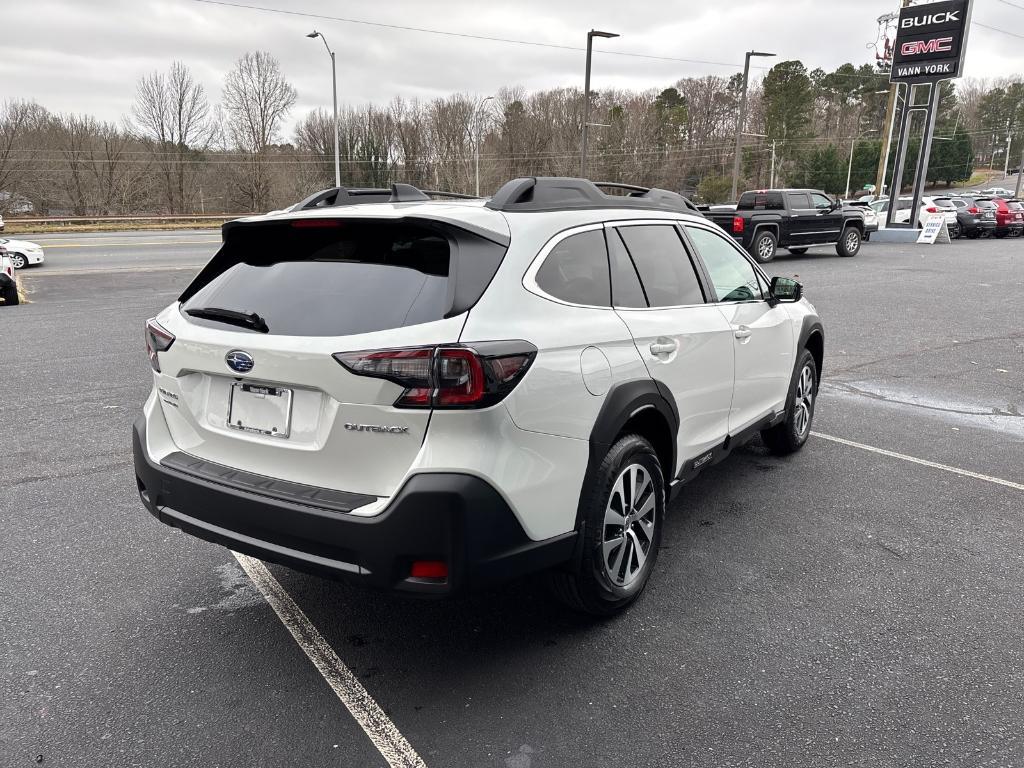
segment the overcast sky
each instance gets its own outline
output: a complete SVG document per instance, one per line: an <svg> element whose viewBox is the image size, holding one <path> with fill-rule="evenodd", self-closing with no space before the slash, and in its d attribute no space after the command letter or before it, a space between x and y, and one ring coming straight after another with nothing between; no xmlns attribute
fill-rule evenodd
<svg viewBox="0 0 1024 768"><path fill-rule="evenodd" d="M208 4L192 0L0 0L4 44L0 63L0 98L34 99L51 110L90 113L104 120L117 120L129 112L138 77L180 59L204 85L212 102L219 101L224 74L245 51L266 50L276 56L300 96L290 122L316 106L330 107L330 63L321 41L303 37L314 28L321 30L338 55L340 103L385 103L397 95L426 98L458 91L486 95L505 85L521 85L529 89L583 85L583 52L456 37ZM592 87L662 88L685 76L729 75L741 68L744 50L754 48L801 60L810 68L873 61L878 16L897 9L898 0L730 0L726 2L589 0L448 0L390 0L386 2L323 0L237 0L242 4L478 35L583 47L590 27L621 33L619 40L596 40L595 49L727 63L732 67L595 54ZM1004 31L973 27L967 54L966 76L997 77L1024 72L1024 0L976 0L973 20Z"/></svg>

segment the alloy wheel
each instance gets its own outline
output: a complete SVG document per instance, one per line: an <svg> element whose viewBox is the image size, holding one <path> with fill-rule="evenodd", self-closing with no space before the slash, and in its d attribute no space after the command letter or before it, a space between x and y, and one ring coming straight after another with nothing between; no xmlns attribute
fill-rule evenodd
<svg viewBox="0 0 1024 768"><path fill-rule="evenodd" d="M803 438L809 429L813 411L814 389L814 373L809 365L805 365L798 380L794 402L794 427L798 437Z"/></svg>
<svg viewBox="0 0 1024 768"><path fill-rule="evenodd" d="M13 268L17 269L21 269L27 266L27 258L23 254L17 253L11 253L10 257Z"/></svg>
<svg viewBox="0 0 1024 768"><path fill-rule="evenodd" d="M853 252L859 247L859 236L856 231L852 231L847 234L845 245L847 252Z"/></svg>
<svg viewBox="0 0 1024 768"><path fill-rule="evenodd" d="M656 514L656 487L648 470L638 462L626 466L616 480L606 507L602 540L602 561L606 575L613 584L619 587L629 587L640 575L651 553L657 523Z"/></svg>
<svg viewBox="0 0 1024 768"><path fill-rule="evenodd" d="M772 256L773 244L770 237L762 237L758 244L758 255L761 260L767 260Z"/></svg>

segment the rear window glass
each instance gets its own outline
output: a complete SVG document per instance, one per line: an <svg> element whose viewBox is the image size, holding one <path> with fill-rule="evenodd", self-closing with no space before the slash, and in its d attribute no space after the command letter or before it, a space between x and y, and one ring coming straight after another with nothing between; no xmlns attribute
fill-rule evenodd
<svg viewBox="0 0 1024 768"><path fill-rule="evenodd" d="M745 192L740 196L737 207L738 210L780 210L784 209L782 193L774 192L757 191L755 192Z"/></svg>
<svg viewBox="0 0 1024 768"><path fill-rule="evenodd" d="M1009 209L1016 211L1020 210L1024 210L1024 204L1017 202L1008 202L1007 205Z"/></svg>
<svg viewBox="0 0 1024 768"><path fill-rule="evenodd" d="M552 297L574 304L605 307L610 306L611 295L608 260L603 232L598 229L570 236L558 243L546 258L536 276L536 282L539 288Z"/></svg>
<svg viewBox="0 0 1024 768"><path fill-rule="evenodd" d="M481 276L479 269L468 268L463 271L478 283L470 303L475 303L497 268L505 248L468 233L462 238L452 232L395 223L343 221L337 226L302 228L286 223L240 228L229 235L227 244L183 295L182 311L215 308L260 315L272 335L319 336L343 336L403 327L435 321L459 312L456 286L452 285L456 255L486 266ZM189 316L190 322L224 328L221 321Z"/></svg>

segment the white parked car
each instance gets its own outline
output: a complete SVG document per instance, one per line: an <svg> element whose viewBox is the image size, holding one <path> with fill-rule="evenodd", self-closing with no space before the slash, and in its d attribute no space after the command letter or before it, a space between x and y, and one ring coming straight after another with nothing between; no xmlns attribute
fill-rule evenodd
<svg viewBox="0 0 1024 768"><path fill-rule="evenodd" d="M0 299L2 299L5 305L15 305L19 304L19 297L16 277L13 265L10 257L3 247L0 247Z"/></svg>
<svg viewBox="0 0 1024 768"><path fill-rule="evenodd" d="M946 197L939 198L928 196L922 196L917 218L917 225L923 228L930 216L941 213L944 217L951 237L955 238L960 236L960 228L957 217L956 208ZM910 221L910 211L913 201L912 197L900 197L895 218L896 223L905 223ZM885 198L871 203L871 207L877 212L880 223L884 225L891 200Z"/></svg>
<svg viewBox="0 0 1024 768"><path fill-rule="evenodd" d="M0 233L2 233L5 229L5 224L2 215L0 215Z"/></svg>
<svg viewBox="0 0 1024 768"><path fill-rule="evenodd" d="M643 590L657 558L668 501L682 485L757 434L775 454L795 453L810 436L823 355L823 326L795 280L768 277L732 239L673 192L635 189L630 197L607 195L588 180L531 178L509 181L489 200L437 202L408 185L395 185L385 198L343 194L333 204L229 222L221 249L175 302L147 323L145 333L154 386L133 432L135 472L142 503L160 522L265 559L386 589L440 595L548 570L557 594L575 609L607 615L625 607Z"/></svg>
<svg viewBox="0 0 1024 768"><path fill-rule="evenodd" d="M0 238L0 245L7 250L14 265L15 269L22 269L31 266L40 264L44 262L44 252L42 247L35 243L18 240Z"/></svg>

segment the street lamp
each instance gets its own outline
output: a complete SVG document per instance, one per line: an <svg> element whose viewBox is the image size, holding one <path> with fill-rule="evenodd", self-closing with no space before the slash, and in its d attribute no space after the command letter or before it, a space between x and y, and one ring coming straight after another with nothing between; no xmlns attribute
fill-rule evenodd
<svg viewBox="0 0 1024 768"><path fill-rule="evenodd" d="M475 149L474 153L475 169L475 193L476 197L480 197L480 172L479 168L480 146L480 139L481 129L479 117L475 120L476 126ZM482 100L478 107L477 113L483 110L484 104L489 101L494 100L495 96L488 96Z"/></svg>
<svg viewBox="0 0 1024 768"><path fill-rule="evenodd" d="M332 69L333 111L334 137L334 155L335 177L335 187L341 187L340 172L339 139L339 132L337 98L336 61L335 54L330 48L324 36L319 32L315 30L305 36L309 38L321 38L331 58Z"/></svg>
<svg viewBox="0 0 1024 768"><path fill-rule="evenodd" d="M847 200L850 196L850 188L851 182L853 157L856 144L860 139L865 137L867 134L877 132L878 129L869 129L856 136L855 136L851 143L851 147L848 168L845 197Z"/></svg>
<svg viewBox="0 0 1024 768"><path fill-rule="evenodd" d="M587 38L585 80L584 100L581 143L580 174L581 178L586 178L586 166L588 142L590 103L590 86L592 51L592 42L594 37L609 38L620 37L617 33L593 30L588 31Z"/></svg>
<svg viewBox="0 0 1024 768"><path fill-rule="evenodd" d="M737 122L734 163L731 193L731 200L737 200L742 143L742 134L744 125L749 78L750 58L755 57L773 57L777 54L754 51L748 51L745 55L745 60L743 76L743 83L739 113Z"/></svg>

